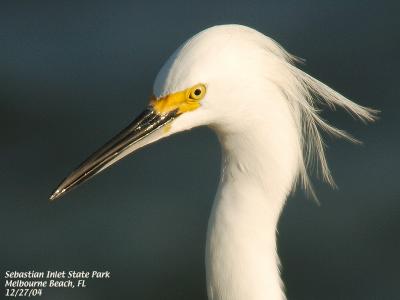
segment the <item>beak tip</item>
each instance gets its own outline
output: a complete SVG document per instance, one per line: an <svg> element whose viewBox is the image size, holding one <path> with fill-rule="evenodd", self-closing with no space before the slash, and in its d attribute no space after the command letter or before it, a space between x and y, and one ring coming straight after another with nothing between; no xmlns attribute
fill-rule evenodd
<svg viewBox="0 0 400 300"><path fill-rule="evenodd" d="M65 191L65 189L61 190L60 189L56 189L49 198L50 201L52 202L60 197Z"/></svg>

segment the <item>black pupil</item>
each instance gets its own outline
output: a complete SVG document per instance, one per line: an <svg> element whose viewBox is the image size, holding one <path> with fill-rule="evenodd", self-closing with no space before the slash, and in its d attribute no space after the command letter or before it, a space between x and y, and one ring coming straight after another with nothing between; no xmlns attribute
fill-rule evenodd
<svg viewBox="0 0 400 300"><path fill-rule="evenodd" d="M200 89L196 89L194 92L195 95L198 96L201 94L201 90Z"/></svg>

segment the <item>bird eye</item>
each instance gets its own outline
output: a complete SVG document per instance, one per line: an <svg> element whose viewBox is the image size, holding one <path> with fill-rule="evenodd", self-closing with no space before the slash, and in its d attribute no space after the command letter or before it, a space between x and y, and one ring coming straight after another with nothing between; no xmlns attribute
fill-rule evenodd
<svg viewBox="0 0 400 300"><path fill-rule="evenodd" d="M206 88L204 84L199 84L191 88L189 93L188 94L188 98L191 100L199 100L203 98L205 94L206 90Z"/></svg>

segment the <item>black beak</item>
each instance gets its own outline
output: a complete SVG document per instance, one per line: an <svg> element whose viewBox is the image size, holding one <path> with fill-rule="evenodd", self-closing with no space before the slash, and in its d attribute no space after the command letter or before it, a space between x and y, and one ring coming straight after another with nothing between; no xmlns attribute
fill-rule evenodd
<svg viewBox="0 0 400 300"><path fill-rule="evenodd" d="M142 113L127 127L118 134L81 164L67 177L61 182L49 199L54 200L60 197L75 187L83 183L132 152L144 146L161 138L166 135L160 129L169 123L177 117L177 110L161 115L157 114L151 106Z"/></svg>

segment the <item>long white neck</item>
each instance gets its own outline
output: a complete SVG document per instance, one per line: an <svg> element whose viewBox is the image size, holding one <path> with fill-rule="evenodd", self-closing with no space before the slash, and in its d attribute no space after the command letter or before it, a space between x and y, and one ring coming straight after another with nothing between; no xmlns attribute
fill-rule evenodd
<svg viewBox="0 0 400 300"><path fill-rule="evenodd" d="M241 127L229 131L216 129L223 151L223 158L221 179L218 191L209 221L206 251L206 266L208 295L210 300L277 300L285 299L279 274L279 260L276 249L276 228L279 216L287 196L291 189L297 172L299 149L297 141L297 132L288 107L281 101L281 106L262 119L248 117L248 122L241 122ZM280 134L285 131L285 135Z"/></svg>

